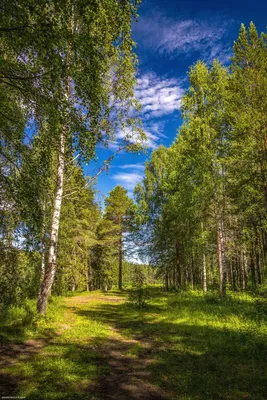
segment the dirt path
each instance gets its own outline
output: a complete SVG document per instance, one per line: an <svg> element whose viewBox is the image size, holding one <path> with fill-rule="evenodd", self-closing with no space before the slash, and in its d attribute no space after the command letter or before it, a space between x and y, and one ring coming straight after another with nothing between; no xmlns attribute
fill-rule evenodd
<svg viewBox="0 0 267 400"><path fill-rule="evenodd" d="M106 400L127 400L131 399L142 400L165 400L174 398L171 394L165 392L155 385L151 383L151 372L148 371L148 366L152 364L153 360L150 355L153 345L146 340L138 339L129 339L124 336L121 330L110 325L110 335L104 343L96 349L101 355L101 363L108 368L108 373L98 381L90 388L95 395L91 400L105 399ZM76 307L80 304L87 304L93 301L102 301L105 303L121 303L125 302L125 297L107 296L76 296L67 300L67 302L71 307L74 303ZM137 347L139 351L135 355Z"/></svg>
<svg viewBox="0 0 267 400"><path fill-rule="evenodd" d="M110 334L104 342L98 345L95 349L99 355L99 365L105 368L105 374L89 385L86 389L88 396L85 400L130 400L128 399L156 400L175 399L170 393L167 393L151 382L152 378L149 368L154 361L151 357L153 344L139 337L130 339L125 336L122 330L116 327L116 318L120 318L115 312L111 316L111 320L114 322L103 320L106 325L107 322ZM44 350L47 345L51 344L55 338L52 337L47 340L42 339L28 341L23 344L1 345L0 350L0 367L6 367L17 362L31 359ZM70 328L73 313L79 312L84 305L88 303L88 311L90 311L90 303L95 302L100 302L103 307L122 303L126 300L123 296L105 295L89 295L87 296L76 296L66 299L65 303L67 310L67 320L57 329L56 336L60 336L64 331ZM2 393L7 392L11 395L16 393L16 382L9 380L6 375L0 376L0 392L2 382Z"/></svg>
<svg viewBox="0 0 267 400"><path fill-rule="evenodd" d="M151 382L151 374L147 368L153 361L149 356L149 349L143 349L136 358L129 355L133 346L140 345L140 341L124 339L117 331L116 338L112 337L101 347L102 364L109 367L109 373L97 383L93 389L101 399L119 400L130 399L158 400L170 398L170 396L165 393Z"/></svg>

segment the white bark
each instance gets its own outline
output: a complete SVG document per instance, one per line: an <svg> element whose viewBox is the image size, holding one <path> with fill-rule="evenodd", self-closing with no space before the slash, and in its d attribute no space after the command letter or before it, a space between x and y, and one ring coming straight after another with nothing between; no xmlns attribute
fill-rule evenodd
<svg viewBox="0 0 267 400"><path fill-rule="evenodd" d="M45 200L43 203L43 222L42 229L41 248L41 265L40 284L40 288L43 281L45 274L45 254L46 250L45 241L46 230L45 219Z"/></svg>
<svg viewBox="0 0 267 400"><path fill-rule="evenodd" d="M57 248L59 227L60 215L63 193L64 171L64 166L65 140L68 127L66 125L62 130L60 137L60 147L58 157L57 181L56 185L54 205L51 227L50 242L48 256L48 264L43 281L41 286L40 291L38 298L37 307L39 313L45 313L46 311L47 303L51 290L54 280L56 269L56 264Z"/></svg>
<svg viewBox="0 0 267 400"><path fill-rule="evenodd" d="M41 255L41 268L40 283L42 284L45 274L45 232L42 233L42 238Z"/></svg>

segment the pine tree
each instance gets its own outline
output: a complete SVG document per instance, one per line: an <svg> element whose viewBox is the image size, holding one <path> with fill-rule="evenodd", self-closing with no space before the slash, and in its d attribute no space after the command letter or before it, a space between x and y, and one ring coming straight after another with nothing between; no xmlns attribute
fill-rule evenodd
<svg viewBox="0 0 267 400"><path fill-rule="evenodd" d="M118 254L118 286L119 290L122 290L122 284L123 286L122 277L123 246L125 239L127 240L126 234L129 226L129 220L130 210L133 203L131 199L127 195L127 191L122 187L118 185L111 191L105 201L106 208L105 209L105 218L113 222L114 228L114 232L117 238L116 242Z"/></svg>

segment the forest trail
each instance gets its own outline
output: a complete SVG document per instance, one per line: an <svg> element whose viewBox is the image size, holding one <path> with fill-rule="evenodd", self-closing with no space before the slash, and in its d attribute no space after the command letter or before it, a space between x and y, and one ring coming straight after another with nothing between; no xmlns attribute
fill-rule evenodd
<svg viewBox="0 0 267 400"><path fill-rule="evenodd" d="M74 312L80 309L81 306L87 305L90 310L90 304L97 302L102 305L104 319L108 322L108 329L110 332L106 340L102 343L93 347L100 355L99 362L102 366L106 368L107 373L91 385L91 390L94 394L91 400L105 399L116 400L136 399L149 400L160 400L174 398L168 393L164 391L151 382L151 372L146 368L154 362L150 357L152 345L146 338L138 337L138 338L129 338L125 336L123 330L117 327L119 315L116 311L116 305L125 303L125 296L108 295L100 295L76 296L66 300L66 305ZM106 309L111 310L108 313Z"/></svg>
<svg viewBox="0 0 267 400"><path fill-rule="evenodd" d="M126 292L92 293L83 293L70 297L53 297L49 304L47 315L36 320L15 325L13 319L1 325L0 364L0 396L19 396L29 400L139 400L200 400L204 399L219 400L266 400L266 360L266 305L260 299L241 294L216 301L217 297L206 296L201 293L166 293L156 288L150 289L151 297L146 307L141 309L126 300ZM33 300L32 309L36 306Z"/></svg>
<svg viewBox="0 0 267 400"><path fill-rule="evenodd" d="M35 380L34 374L30 377L25 370L29 365L40 381L47 386L47 381L42 378L49 370L54 381L58 380L57 384L51 385L50 392L57 392L62 385L62 399L68 399L70 388L74 398L78 390L79 394L86 393L84 399L97 400L125 400L131 399L154 400L175 399L174 395L167 393L152 382L150 368L153 363L152 355L153 343L146 337L141 335L137 337L127 336L120 326L121 308L126 302L125 296L121 294L99 294L81 295L65 298L63 305L63 316L56 324L47 337L37 337L27 340L22 343L8 343L0 346L0 365L3 369L4 373L0 375L0 389L2 395L28 395L23 389L31 386L31 380ZM65 382L64 370L62 376L54 368L55 357L59 357L58 364L66 362L66 375L68 369L68 365L75 362L74 371L76 375L76 369L83 368L78 381L75 374L75 389ZM89 367L94 367L97 371L94 376L86 373ZM36 398L42 395L42 388L40 387ZM10 369L16 370L15 374L4 371ZM26 379L21 379L21 375L25 375ZM30 398L35 399L29 391ZM104 328L105 334L101 334Z"/></svg>

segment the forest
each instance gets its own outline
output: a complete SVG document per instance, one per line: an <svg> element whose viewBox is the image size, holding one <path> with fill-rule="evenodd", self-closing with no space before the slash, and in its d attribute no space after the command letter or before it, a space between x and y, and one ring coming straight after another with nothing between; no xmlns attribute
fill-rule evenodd
<svg viewBox="0 0 267 400"><path fill-rule="evenodd" d="M170 146L161 145L151 151L147 149L141 105L136 96L138 62L131 27L139 22L139 0L2 0L0 7L0 364L0 398L14 398L58 400L90 399L199 400L265 400L267 391L267 55L267 33L259 33L254 23L242 24L233 44L232 56L228 62L199 60L190 67L187 76L187 88L182 96L175 139ZM136 184L132 194L122 185L116 185L99 200L97 182L101 174L110 173L113 163L121 154L147 155L142 181ZM86 166L95 163L102 148L112 149L93 175L86 174Z"/></svg>

